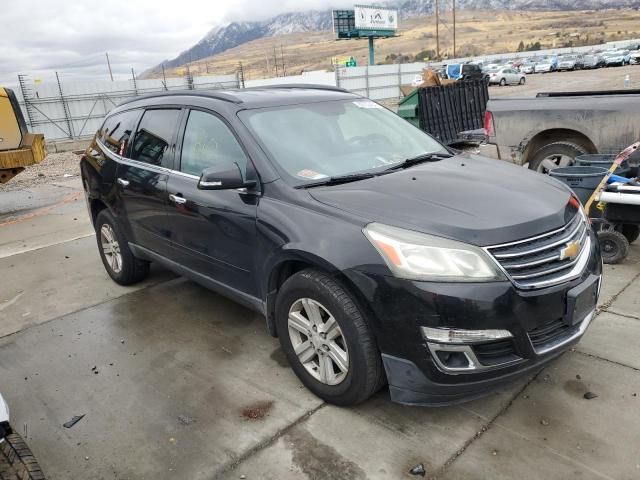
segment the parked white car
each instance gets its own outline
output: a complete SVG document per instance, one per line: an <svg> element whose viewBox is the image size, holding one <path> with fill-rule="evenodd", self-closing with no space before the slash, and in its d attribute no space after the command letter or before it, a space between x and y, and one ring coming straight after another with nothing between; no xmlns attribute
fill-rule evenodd
<svg viewBox="0 0 640 480"><path fill-rule="evenodd" d="M487 72L489 76L489 84L500 85L500 86L511 85L524 85L526 81L525 74L517 71L515 68L509 67L511 68L504 68L493 70Z"/></svg>

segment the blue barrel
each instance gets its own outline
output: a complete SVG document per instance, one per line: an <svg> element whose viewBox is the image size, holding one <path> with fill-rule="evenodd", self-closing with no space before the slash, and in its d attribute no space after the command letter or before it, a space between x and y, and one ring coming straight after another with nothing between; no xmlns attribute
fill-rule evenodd
<svg viewBox="0 0 640 480"><path fill-rule="evenodd" d="M550 171L549 175L564 183L570 187L583 204L585 204L607 173L608 169L602 167L584 166L571 166L558 168Z"/></svg>
<svg viewBox="0 0 640 480"><path fill-rule="evenodd" d="M617 156L616 154L584 154L576 157L576 166L582 166L601 167L604 168L609 169ZM631 168L627 160L624 160L618 168L616 169L615 174L621 176L629 178L631 172Z"/></svg>

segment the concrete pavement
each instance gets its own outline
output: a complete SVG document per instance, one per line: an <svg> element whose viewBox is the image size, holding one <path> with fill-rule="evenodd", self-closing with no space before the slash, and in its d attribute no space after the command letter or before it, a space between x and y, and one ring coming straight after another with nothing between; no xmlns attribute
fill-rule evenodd
<svg viewBox="0 0 640 480"><path fill-rule="evenodd" d="M29 209L0 211L0 389L11 406L14 426L23 434L50 479L228 478L267 479L410 479L409 468L423 462L428 477L452 479L567 478L631 479L640 477L639 435L640 355L637 348L639 331L640 249L636 244L626 264L607 268L601 306L603 310L579 345L533 377L526 378L491 396L459 406L434 409L404 407L390 403L386 389L359 407L347 409L326 405L307 391L292 374L276 340L267 335L263 318L188 281L156 268L145 284L125 289L112 283L100 263L82 198L62 202L70 190L79 191L77 182L59 192L33 190ZM74 415L87 415L70 430L61 426ZM590 400L582 397L588 390L598 396ZM62 232L53 226L68 225Z"/></svg>

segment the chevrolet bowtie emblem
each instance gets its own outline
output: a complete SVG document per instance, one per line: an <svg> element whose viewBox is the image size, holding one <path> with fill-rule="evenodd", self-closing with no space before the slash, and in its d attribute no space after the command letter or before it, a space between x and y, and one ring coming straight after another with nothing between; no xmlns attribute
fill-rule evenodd
<svg viewBox="0 0 640 480"><path fill-rule="evenodd" d="M564 248L560 252L560 260L569 259L575 259L579 255L581 248L581 243L573 241L575 242L570 242L566 244Z"/></svg>

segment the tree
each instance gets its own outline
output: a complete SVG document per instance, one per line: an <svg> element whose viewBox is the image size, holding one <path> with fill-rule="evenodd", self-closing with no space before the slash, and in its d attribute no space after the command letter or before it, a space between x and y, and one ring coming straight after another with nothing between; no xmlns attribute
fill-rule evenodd
<svg viewBox="0 0 640 480"><path fill-rule="evenodd" d="M524 51L525 47L524 42L521 40L518 46L517 51L520 52Z"/></svg>

